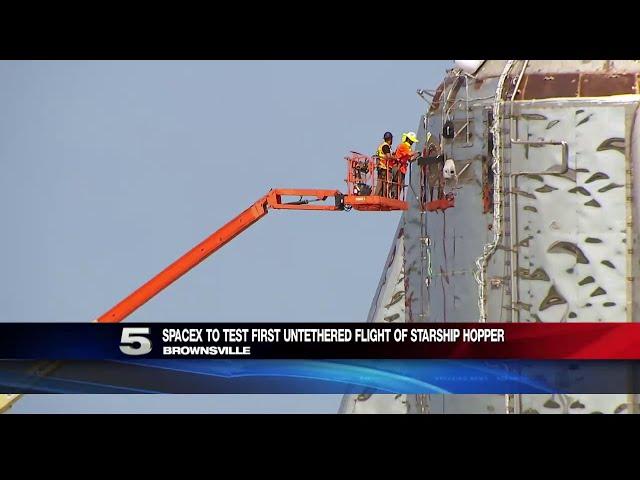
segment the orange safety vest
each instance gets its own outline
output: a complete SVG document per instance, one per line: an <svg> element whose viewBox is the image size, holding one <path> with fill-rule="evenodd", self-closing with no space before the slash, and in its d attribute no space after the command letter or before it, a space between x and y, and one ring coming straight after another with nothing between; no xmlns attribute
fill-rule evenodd
<svg viewBox="0 0 640 480"><path fill-rule="evenodd" d="M385 146L389 147L390 154L391 152L391 147L388 143L384 142L377 148L376 155L379 158L378 167L379 168L386 170L388 168L387 163L386 155L383 151L383 147Z"/></svg>
<svg viewBox="0 0 640 480"><path fill-rule="evenodd" d="M400 170L404 175L407 171L407 166L410 158L413 153L411 147L408 143L404 142L398 146L396 150L395 155L400 164Z"/></svg>

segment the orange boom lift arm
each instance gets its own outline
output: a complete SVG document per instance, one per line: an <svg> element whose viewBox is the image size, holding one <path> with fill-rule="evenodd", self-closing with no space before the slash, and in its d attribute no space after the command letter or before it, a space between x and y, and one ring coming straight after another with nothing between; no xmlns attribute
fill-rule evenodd
<svg viewBox="0 0 640 480"><path fill-rule="evenodd" d="M179 258L97 319L98 323L111 323L120 322L156 295L266 215L270 209L311 210L337 211L354 209L365 211L378 211L407 210L407 203L401 198L390 198L381 196L352 194L344 195L337 190L293 189L273 189L244 211ZM347 182L351 192L357 192L356 182L362 183L363 178L352 178L352 171L348 170ZM299 197L298 200L283 202L283 197ZM317 202L325 202L331 198L335 199L333 204L313 204ZM365 161L358 157L358 161L368 163L373 161L367 157ZM353 158L348 156L347 161L353 162ZM371 177L369 180L372 184L376 180ZM372 163L370 170L374 171Z"/></svg>

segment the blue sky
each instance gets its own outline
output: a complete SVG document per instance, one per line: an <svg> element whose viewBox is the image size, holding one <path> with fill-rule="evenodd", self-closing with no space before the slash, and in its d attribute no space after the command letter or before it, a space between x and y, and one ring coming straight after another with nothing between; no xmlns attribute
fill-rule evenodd
<svg viewBox="0 0 640 480"><path fill-rule="evenodd" d="M344 188L345 167L343 158L350 149L372 154L386 129L396 134L415 129L426 105L414 92L419 88L435 88L452 61L0 61L0 213L2 220L0 298L0 321L89 322L272 188ZM275 211L129 317L136 321L249 322L272 321L347 322L365 320L400 213L316 212ZM301 411L336 411L339 396L209 397L160 396L113 399L105 396L52 398L45 396L24 398L12 411L254 411Z"/></svg>

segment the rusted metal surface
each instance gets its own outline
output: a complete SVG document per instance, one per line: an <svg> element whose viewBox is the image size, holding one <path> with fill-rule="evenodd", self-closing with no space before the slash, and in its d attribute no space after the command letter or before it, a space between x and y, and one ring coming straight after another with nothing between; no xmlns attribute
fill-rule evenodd
<svg viewBox="0 0 640 480"><path fill-rule="evenodd" d="M431 112L435 112L439 110L443 101L445 104L445 109L451 108L451 102L458 100L460 100L459 90L464 86L465 82L464 76L458 76L452 75L447 77L439 85L436 90L429 110ZM468 83L471 88L473 85L476 90L480 89L483 81L473 81Z"/></svg>
<svg viewBox="0 0 640 480"><path fill-rule="evenodd" d="M564 73L550 75L544 74L524 75L520 90L521 90L516 96L516 100L521 100L544 99L560 97L575 97L579 96L579 74L575 73Z"/></svg>
<svg viewBox="0 0 640 480"><path fill-rule="evenodd" d="M530 60L526 73L533 74L579 73L581 74L588 73L603 74L615 72L618 73L640 73L640 60ZM477 79L485 80L499 77L507 60L487 60L475 75Z"/></svg>
<svg viewBox="0 0 640 480"><path fill-rule="evenodd" d="M431 110L437 110L440 108L440 104L442 100L443 93L446 88L447 95L451 88L450 88L453 83L457 81L457 78L452 76L447 76L439 85L436 90L433 99L431 103ZM455 97L455 94L452 96Z"/></svg>
<svg viewBox="0 0 640 480"><path fill-rule="evenodd" d="M439 109L441 97L444 90L445 84L445 82L441 82L443 83L440 83L435 92L433 99L431 103L431 110L435 110Z"/></svg>
<svg viewBox="0 0 640 480"><path fill-rule="evenodd" d="M516 100L537 100L553 98L603 97L615 95L637 94L640 74L634 73L624 73L616 74L604 73L566 73L544 74L528 74L524 75Z"/></svg>
<svg viewBox="0 0 640 480"><path fill-rule="evenodd" d="M539 100L555 98L603 97L615 95L636 94L640 92L640 62L637 67L639 71L624 72L616 70L614 66L621 65L621 61L603 61L598 66L588 69L583 66L584 71L564 72L560 71L540 73L540 65L536 68L527 67L527 71L523 76L514 100ZM459 90L463 83L461 77L449 76L438 86L429 112L434 113L441 109L442 98L443 92L451 101L455 98L460 98ZM495 77L484 77L470 80L469 85L470 90L474 92L483 90L486 85L495 82ZM516 75L508 75L506 83L506 98L511 98L516 80ZM634 60L623 63L627 70L633 70Z"/></svg>
<svg viewBox="0 0 640 480"><path fill-rule="evenodd" d="M623 74L611 75L581 74L580 92L580 96L585 97L594 97L637 93L638 74Z"/></svg>

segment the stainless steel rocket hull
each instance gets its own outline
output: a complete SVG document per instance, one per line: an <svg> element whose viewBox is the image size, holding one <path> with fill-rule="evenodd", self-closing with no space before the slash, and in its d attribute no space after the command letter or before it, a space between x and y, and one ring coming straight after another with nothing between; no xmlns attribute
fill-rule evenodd
<svg viewBox="0 0 640 480"><path fill-rule="evenodd" d="M455 69L449 72L419 124L420 151L429 131L441 146L446 159L453 159L458 176L446 180L437 168L412 165L408 196L410 208L403 216L391 251L402 251L402 258L387 264L368 321L394 321L417 322L628 322L640 319L638 281L640 232L637 221L640 195L640 96L638 91L640 63L633 61L521 61L487 61L474 77ZM342 412L397 411L412 413L546 413L635 412L638 400L622 391L619 395L430 395L345 397ZM456 195L456 206L441 212L425 212L424 203L436 197L439 188ZM442 138L444 122L454 123L455 139ZM402 308L391 302L402 295Z"/></svg>

